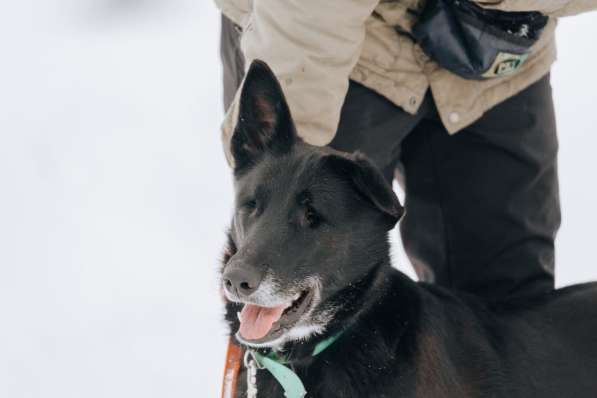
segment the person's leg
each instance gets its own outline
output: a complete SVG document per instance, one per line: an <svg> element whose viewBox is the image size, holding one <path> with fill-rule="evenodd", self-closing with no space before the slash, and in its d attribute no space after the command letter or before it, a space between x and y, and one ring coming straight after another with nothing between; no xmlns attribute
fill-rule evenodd
<svg viewBox="0 0 597 398"><path fill-rule="evenodd" d="M223 68L223 98L225 110L227 110L232 102L236 92L242 82L244 75L244 58L240 46L240 29L229 19L222 14L221 21L220 54Z"/></svg>
<svg viewBox="0 0 597 398"><path fill-rule="evenodd" d="M399 159L400 145L403 139L409 134L432 107L431 98L427 97L416 115L412 115L406 112L375 92L357 83L351 81L345 101L342 108L339 126L335 136L329 146L338 150L349 152L359 151L371 159L384 174L387 180L391 183L394 178L394 170Z"/></svg>
<svg viewBox="0 0 597 398"><path fill-rule="evenodd" d="M465 131L450 137L436 117L424 119L403 143L402 162L404 166L406 186L406 215L400 225L405 249L421 278L446 287L459 289L493 300L499 300L543 293L554 289L554 239L560 223L557 169L557 138L550 82L547 76L518 95L497 106Z"/></svg>

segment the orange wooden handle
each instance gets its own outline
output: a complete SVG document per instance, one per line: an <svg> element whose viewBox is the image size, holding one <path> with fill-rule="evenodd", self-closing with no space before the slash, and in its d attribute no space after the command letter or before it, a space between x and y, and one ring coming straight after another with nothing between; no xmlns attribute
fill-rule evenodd
<svg viewBox="0 0 597 398"><path fill-rule="evenodd" d="M222 383L221 398L236 398L238 376L240 371L242 360L243 351L241 347L237 345L229 338L226 355L226 359Z"/></svg>

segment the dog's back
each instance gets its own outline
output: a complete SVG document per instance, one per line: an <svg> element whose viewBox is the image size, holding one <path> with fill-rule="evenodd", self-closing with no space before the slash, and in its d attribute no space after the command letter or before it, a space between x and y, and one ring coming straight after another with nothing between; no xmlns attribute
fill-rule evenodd
<svg viewBox="0 0 597 398"><path fill-rule="evenodd" d="M546 296L515 302L487 305L472 297L455 295L442 289L424 286L421 323L418 328L416 360L419 370L416 379L416 397L450 396L493 397L597 397L597 283L590 283L557 290ZM429 382L434 376L436 380L435 384Z"/></svg>
<svg viewBox="0 0 597 398"><path fill-rule="evenodd" d="M512 379L519 380L518 384L527 388L527 393L543 397L597 397L597 283L572 286L555 291L549 298L532 303L522 310L516 310L509 314L502 316L501 328L508 338L503 341L503 357Z"/></svg>

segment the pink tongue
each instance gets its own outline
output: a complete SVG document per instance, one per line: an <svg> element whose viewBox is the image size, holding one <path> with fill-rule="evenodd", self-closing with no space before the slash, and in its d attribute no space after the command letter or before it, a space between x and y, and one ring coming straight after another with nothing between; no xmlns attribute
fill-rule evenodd
<svg viewBox="0 0 597 398"><path fill-rule="evenodd" d="M271 329L274 323L279 320L284 310L288 306L282 305L274 308L262 307L250 304L245 304L240 315L240 333L243 338L250 340L262 339Z"/></svg>

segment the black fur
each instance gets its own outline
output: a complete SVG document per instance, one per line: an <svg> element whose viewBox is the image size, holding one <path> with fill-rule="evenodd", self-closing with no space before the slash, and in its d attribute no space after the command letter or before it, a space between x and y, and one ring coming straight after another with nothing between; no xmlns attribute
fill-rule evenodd
<svg viewBox="0 0 597 398"><path fill-rule="evenodd" d="M517 302L490 304L470 296L415 282L391 267L387 234L402 213L402 208L379 172L362 156L345 154L304 144L296 135L281 89L265 64L256 62L250 69L243 91L241 118L233 140L237 202L223 268L232 260L267 274L274 274L281 282L280 291L291 289L296 282L315 274L321 281L321 300L312 316L331 311L333 316L325 322L325 332L302 340L286 342L281 348L304 383L310 397L405 397L425 397L592 398L597 396L597 284L579 285L559 290L544 296ZM281 388L265 370L258 373L259 397L284 397ZM349 326L339 340L318 356L310 356L315 343ZM236 315L243 305L228 301L226 316L232 336L240 328ZM244 397L245 385L241 376L238 395Z"/></svg>
<svg viewBox="0 0 597 398"><path fill-rule="evenodd" d="M290 117L290 113L281 88L277 80L269 78L271 73L267 65L259 61L254 61L250 67L241 92L239 107L239 121L233 134L231 146L233 156L235 160L235 171L237 175L257 161L262 153L267 150L280 154L288 152L293 143L296 136Z"/></svg>

